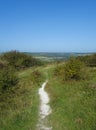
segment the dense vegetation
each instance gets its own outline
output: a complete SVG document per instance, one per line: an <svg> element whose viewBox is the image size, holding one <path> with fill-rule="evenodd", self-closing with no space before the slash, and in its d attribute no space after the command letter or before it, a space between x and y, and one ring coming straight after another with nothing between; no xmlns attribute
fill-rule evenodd
<svg viewBox="0 0 96 130"><path fill-rule="evenodd" d="M15 71L12 67L5 67L1 70L0 71L0 89L2 92L6 92L5 91L10 89L15 86L18 82L18 80L19 80L17 75Z"/></svg>
<svg viewBox="0 0 96 130"><path fill-rule="evenodd" d="M49 92L50 96L51 99L50 104L52 108L52 114L49 116L50 126L54 127L53 128L53 130L95 130L96 128L96 68L94 67L86 67L82 62L77 60L73 58L68 61L68 62L61 64L56 65L50 69L49 67L47 71L49 76L50 82L48 82L47 87L47 91ZM70 76L68 75L68 79L67 80L63 80L64 77L67 76L67 75L64 74L65 70L69 72L67 73L69 74L70 72ZM85 76L84 76L87 68L88 72L88 76L86 79ZM79 69L81 74L80 77L78 77ZM82 74L83 65L84 67L83 73ZM66 68L67 66L69 70L66 70ZM74 75L75 72L75 77ZM72 76L71 74L72 72Z"/></svg>
<svg viewBox="0 0 96 130"><path fill-rule="evenodd" d="M6 61L8 66L11 66L18 70L30 67L35 66L37 66L40 65L38 66L42 65L41 61L40 61L36 59L31 56L27 55L24 53L23 53L16 51L9 51L11 52L7 52L1 55L1 59L2 61Z"/></svg>
<svg viewBox="0 0 96 130"><path fill-rule="evenodd" d="M32 76L32 73L33 71L31 67L30 69L22 71L19 73L17 73L19 80L18 84L11 86L11 88L7 90L2 92L0 90L0 130L26 130L30 129L35 130L36 125L38 120L38 103L39 105L38 99L37 90L39 86L35 83L35 84L33 83L30 77ZM10 79L9 77L8 80ZM9 88L9 86L7 87Z"/></svg>
<svg viewBox="0 0 96 130"><path fill-rule="evenodd" d="M36 59L31 56L29 56L23 53L21 53L17 51L9 51L11 52L7 52L1 55L0 58L1 59L0 62L0 90L4 92L5 91L10 89L18 84L19 80L18 76L17 75L16 71L31 67L36 66L40 66L41 64L41 62L40 61Z"/></svg>
<svg viewBox="0 0 96 130"><path fill-rule="evenodd" d="M68 61L63 64L56 67L54 71L54 75L56 76L60 76L63 81L70 80L75 80L86 79L88 76L87 69L84 63L77 59L73 57L71 57Z"/></svg>
<svg viewBox="0 0 96 130"><path fill-rule="evenodd" d="M0 55L0 130L25 130L33 128L32 129L34 130L36 125L37 120L36 116L38 116L38 96L36 95L37 87L39 87L40 83L43 79L40 72L38 71L34 71L37 66L41 66L42 64L42 62L32 57L20 52L14 51L10 51L12 52L3 53L5 54ZM32 76L33 78L34 76L34 82L33 80ZM39 82L39 85L36 84ZM27 71L28 68L28 73ZM27 73L27 77L26 75ZM35 115L35 119L34 117Z"/></svg>
<svg viewBox="0 0 96 130"><path fill-rule="evenodd" d="M90 75L91 79L87 81L87 80L76 81L62 82L62 81L59 75L58 77L54 76L56 77L50 77L50 81L47 86L47 91L49 92L51 101L50 100L50 104L52 109L53 110L51 115L49 116L50 126L53 126L53 130L91 130L95 130L96 128L96 69L92 69L91 67L90 71ZM51 70L49 74L52 73L52 70Z"/></svg>
<svg viewBox="0 0 96 130"><path fill-rule="evenodd" d="M87 66L92 67L96 67L96 54L91 54L93 55L82 56L78 56L77 59L78 59L85 63Z"/></svg>
<svg viewBox="0 0 96 130"><path fill-rule="evenodd" d="M35 130L38 119L38 115L39 99L37 91L43 81L47 78L48 80L47 88L46 88L49 93L50 98L50 103L52 110L52 114L48 117L50 125L53 127L53 130L96 130L96 104L95 106L96 96L96 55L80 56L76 58L72 57L65 62L61 62L46 64L45 66L41 66L42 62L38 60L31 56L16 51L12 51L2 54L0 57L0 130Z"/></svg>

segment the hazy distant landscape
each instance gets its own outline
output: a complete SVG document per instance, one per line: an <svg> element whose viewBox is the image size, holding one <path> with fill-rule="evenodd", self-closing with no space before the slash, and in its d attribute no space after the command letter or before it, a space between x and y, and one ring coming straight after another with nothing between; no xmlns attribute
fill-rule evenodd
<svg viewBox="0 0 96 130"><path fill-rule="evenodd" d="M30 52L26 52L26 54L33 56L38 59L42 59L41 60L52 62L50 61L58 61L56 60L60 61L69 59L71 56L75 56L75 57L79 56L83 56L93 54L95 53L74 53L76 52L70 53L72 52L67 53L63 53L59 52L61 53L57 52L59 53L52 52L54 53L50 52L39 52L37 53L33 52L35 53Z"/></svg>

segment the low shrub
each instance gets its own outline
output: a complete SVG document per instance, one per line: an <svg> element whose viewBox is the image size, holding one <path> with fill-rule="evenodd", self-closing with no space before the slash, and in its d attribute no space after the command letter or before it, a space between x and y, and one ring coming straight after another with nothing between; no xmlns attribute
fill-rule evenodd
<svg viewBox="0 0 96 130"><path fill-rule="evenodd" d="M15 86L18 82L19 81L18 78L17 74L16 74L14 69L12 67L6 66L8 67L4 67L1 71L0 69L0 90L4 92L7 90L8 90Z"/></svg>
<svg viewBox="0 0 96 130"><path fill-rule="evenodd" d="M61 77L64 81L69 80L81 80L82 79L83 80L88 78L88 74L87 69L84 63L77 59L73 57L71 58L69 58L71 59L64 64L65 65L57 66L54 71L54 75L57 76Z"/></svg>
<svg viewBox="0 0 96 130"><path fill-rule="evenodd" d="M38 66L42 65L44 63L41 63L41 61L36 59L36 58L33 57L24 53L23 53L16 51L9 51L11 52L7 52L3 54L2 53L1 59L9 63L7 64L13 67L17 70L24 69L29 67Z"/></svg>

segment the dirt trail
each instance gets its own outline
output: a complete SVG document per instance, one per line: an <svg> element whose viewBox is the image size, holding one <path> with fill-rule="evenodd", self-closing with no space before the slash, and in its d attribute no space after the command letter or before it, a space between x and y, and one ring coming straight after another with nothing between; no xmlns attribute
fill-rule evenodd
<svg viewBox="0 0 96 130"><path fill-rule="evenodd" d="M46 85L48 81L45 81L42 85L40 89L39 90L40 102L39 115L39 121L37 125L37 130L52 130L52 127L47 126L48 124L47 125L48 122L46 117L52 112L52 111L48 103L49 103L50 100L48 94L45 90Z"/></svg>

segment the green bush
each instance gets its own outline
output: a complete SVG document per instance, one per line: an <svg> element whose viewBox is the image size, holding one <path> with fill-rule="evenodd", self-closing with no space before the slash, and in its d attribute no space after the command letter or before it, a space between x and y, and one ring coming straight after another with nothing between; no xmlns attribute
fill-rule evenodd
<svg viewBox="0 0 96 130"><path fill-rule="evenodd" d="M65 80L74 79L76 80L85 79L87 78L87 73L86 75L87 72L86 67L83 62L80 62L82 61L75 59L77 58L71 58L65 65L64 70Z"/></svg>
<svg viewBox="0 0 96 130"><path fill-rule="evenodd" d="M0 71L0 90L4 92L4 91L9 90L15 86L18 82L18 78L13 68L11 67L7 67L9 66L6 67L1 70Z"/></svg>
<svg viewBox="0 0 96 130"><path fill-rule="evenodd" d="M0 62L0 70L4 68L5 65L4 64L1 60Z"/></svg>
<svg viewBox="0 0 96 130"><path fill-rule="evenodd" d="M87 66L92 67L96 67L96 54L90 54L92 55L82 56L78 56L77 59L78 59L86 64Z"/></svg>
<svg viewBox="0 0 96 130"><path fill-rule="evenodd" d="M61 77L64 81L69 80L75 80L86 79L88 76L87 70L85 64L79 60L73 57L71 59L70 57L70 61L69 59L65 64L60 66L60 65L56 67L54 71L54 75L57 76Z"/></svg>
<svg viewBox="0 0 96 130"><path fill-rule="evenodd" d="M16 51L12 51L4 53L1 57L3 61L4 60L8 62L8 66L9 65L13 67L17 70L18 70L30 67L35 66L42 65L42 63L38 60L31 56L27 55L27 54Z"/></svg>
<svg viewBox="0 0 96 130"><path fill-rule="evenodd" d="M62 76L60 77L64 76L64 67L66 66L62 65L57 65L55 69L54 70L54 76Z"/></svg>

